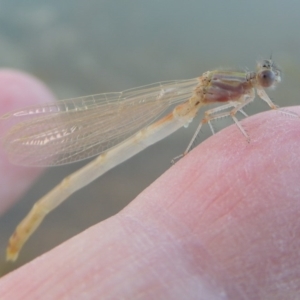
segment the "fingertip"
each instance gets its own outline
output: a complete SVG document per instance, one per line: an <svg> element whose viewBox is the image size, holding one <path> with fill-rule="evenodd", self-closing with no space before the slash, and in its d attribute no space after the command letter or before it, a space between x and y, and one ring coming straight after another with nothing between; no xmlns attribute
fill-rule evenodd
<svg viewBox="0 0 300 300"><path fill-rule="evenodd" d="M20 71L11 69L2 69L0 72L0 115L12 111L28 106L36 104L40 104L54 101L55 97L47 87L38 79L30 75ZM4 211L26 191L42 170L41 168L26 168L14 165L9 162L6 154L0 145L0 176L1 180L0 199L0 213ZM2 138L6 130L5 125L0 123L0 135Z"/></svg>
<svg viewBox="0 0 300 300"><path fill-rule="evenodd" d="M54 101L55 97L43 82L33 76L28 74L21 71L10 69L2 69L0 72L0 114L10 111L21 108L25 106Z"/></svg>

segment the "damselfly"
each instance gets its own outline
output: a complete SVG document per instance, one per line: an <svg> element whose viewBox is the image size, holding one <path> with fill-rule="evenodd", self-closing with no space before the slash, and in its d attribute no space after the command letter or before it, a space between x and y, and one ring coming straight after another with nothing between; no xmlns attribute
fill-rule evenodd
<svg viewBox="0 0 300 300"><path fill-rule="evenodd" d="M267 95L265 88L273 87L281 80L280 71L270 58L257 63L257 72L217 70L205 72L202 76L195 79L163 82L132 89L117 93L102 94L60 101L43 105L39 105L3 115L0 121L9 123L10 128L3 140L3 144L12 162L22 165L35 166L53 166L67 164L98 155L96 159L66 178L57 186L37 202L28 214L18 226L10 239L7 251L7 260L16 260L23 245L40 224L46 215L54 209L73 193L85 186L112 168L128 159L144 149L171 134L183 126L187 126L197 114L200 108L207 105L219 103L220 105L205 112L204 116L183 155L188 153L203 124L208 123L213 133L212 120L227 116L231 117L243 135L249 140L248 136L236 117L237 112L244 114L243 107L255 99L255 90L257 95L268 104L271 109L278 108ZM166 112L173 106L172 112Z"/></svg>

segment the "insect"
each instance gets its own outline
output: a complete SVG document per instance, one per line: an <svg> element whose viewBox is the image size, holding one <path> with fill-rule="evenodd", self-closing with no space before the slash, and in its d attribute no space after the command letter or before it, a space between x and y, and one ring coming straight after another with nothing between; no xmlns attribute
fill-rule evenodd
<svg viewBox="0 0 300 300"><path fill-rule="evenodd" d="M3 145L13 163L30 166L53 166L67 164L98 155L99 156L79 170L69 176L36 203L28 214L20 223L11 237L7 249L7 260L16 260L23 245L40 224L46 215L54 209L73 193L85 186L112 168L128 159L144 149L171 134L180 128L189 124L203 106L219 103L220 105L205 112L204 116L183 155L188 153L202 126L208 123L213 133L212 120L227 116L231 117L245 138L249 141L249 137L236 117L237 111L247 116L243 110L244 106L254 100L256 94L273 109L278 108L267 95L265 88L273 87L281 81L281 72L271 59L258 62L256 72L216 70L203 73L200 77L188 80L162 82L116 93L108 93L60 101L43 105L34 106L0 116L0 122L8 122L10 127L3 139ZM171 112L166 111L174 106Z"/></svg>

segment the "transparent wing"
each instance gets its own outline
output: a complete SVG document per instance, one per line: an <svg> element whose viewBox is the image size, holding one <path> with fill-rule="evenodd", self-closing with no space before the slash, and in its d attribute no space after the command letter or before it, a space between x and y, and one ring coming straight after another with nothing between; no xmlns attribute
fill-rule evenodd
<svg viewBox="0 0 300 300"><path fill-rule="evenodd" d="M33 106L26 109L6 114L0 117L0 122L6 122L9 129L3 139L3 145L9 156L10 160L16 164L34 166L51 166L65 164L85 159L99 154L105 151L128 138L142 128L146 127L156 119L172 105L189 99L198 83L197 79L174 81L163 82L128 90L118 93L109 93L59 101L55 103Z"/></svg>

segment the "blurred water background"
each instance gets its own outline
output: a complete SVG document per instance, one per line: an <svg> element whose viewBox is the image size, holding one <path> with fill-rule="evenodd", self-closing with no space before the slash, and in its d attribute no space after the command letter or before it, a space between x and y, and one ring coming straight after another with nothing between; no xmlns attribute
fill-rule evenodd
<svg viewBox="0 0 300 300"><path fill-rule="evenodd" d="M247 1L177 1L165 0L115 1L33 0L29 1L13 0L1 0L0 5L0 67L16 68L31 73L45 82L53 91L58 99L68 98L104 92L113 92L159 81L192 78L200 75L205 71L219 67L255 68L256 60L269 57L271 53L283 71L283 81L271 96L280 107L299 104L300 53L300 1L261 0ZM5 263L5 251L7 240L17 224L29 210L35 201L56 185L64 177L82 166L85 162L49 169L32 187L20 202L0 218L0 276L52 248L87 228L116 213L170 167L170 160L184 150L199 121L195 121L189 128L182 130L119 166L77 193L47 217L44 223L25 246L18 261L14 265ZM251 114L268 108L257 100L245 109ZM200 138L206 138L211 134L205 128ZM222 120L215 124L218 129L225 127Z"/></svg>

